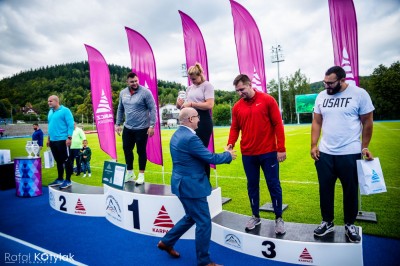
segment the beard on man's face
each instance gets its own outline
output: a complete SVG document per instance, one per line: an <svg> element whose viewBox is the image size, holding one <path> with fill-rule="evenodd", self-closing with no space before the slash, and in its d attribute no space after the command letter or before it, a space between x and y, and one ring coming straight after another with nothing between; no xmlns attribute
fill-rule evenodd
<svg viewBox="0 0 400 266"><path fill-rule="evenodd" d="M334 87L333 88L329 87L325 90L327 90L327 94L329 95L333 95L339 92L341 88L341 85L339 81L338 84Z"/></svg>

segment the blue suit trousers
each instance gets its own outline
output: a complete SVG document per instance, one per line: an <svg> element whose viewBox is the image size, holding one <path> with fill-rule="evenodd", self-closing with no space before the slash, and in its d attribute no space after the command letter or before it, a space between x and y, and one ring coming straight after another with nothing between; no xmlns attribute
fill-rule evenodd
<svg viewBox="0 0 400 266"><path fill-rule="evenodd" d="M210 216L208 203L206 197L200 198L184 198L180 197L179 199L181 202L185 211L185 216L160 240L165 244L169 246L174 246L178 239L196 223L195 240L196 251L197 261L197 265L201 266L209 264L211 261L210 256L208 251L209 249L211 234L211 216Z"/></svg>

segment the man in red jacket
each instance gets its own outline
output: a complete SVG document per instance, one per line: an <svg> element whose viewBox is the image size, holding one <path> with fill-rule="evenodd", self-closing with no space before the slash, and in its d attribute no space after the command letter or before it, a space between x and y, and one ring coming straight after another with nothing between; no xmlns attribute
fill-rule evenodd
<svg viewBox="0 0 400 266"><path fill-rule="evenodd" d="M229 135L228 146L233 148L239 136L240 130L242 135L240 143L243 165L247 178L247 189L253 216L246 224L246 231L252 230L261 223L259 212L259 194L260 168L262 168L270 194L276 218L275 223L275 233L282 236L286 232L282 215L282 191L279 178L279 162L283 162L286 158L285 140L284 129L278 105L274 98L267 94L254 90L251 85L251 81L247 75L241 74L235 78L233 84L237 93L242 97L234 106L232 112L232 122Z"/></svg>

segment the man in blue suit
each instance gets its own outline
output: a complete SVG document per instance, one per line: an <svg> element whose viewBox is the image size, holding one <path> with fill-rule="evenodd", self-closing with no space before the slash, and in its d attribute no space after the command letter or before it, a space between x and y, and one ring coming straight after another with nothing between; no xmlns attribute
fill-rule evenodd
<svg viewBox="0 0 400 266"><path fill-rule="evenodd" d="M173 167L171 181L171 191L178 197L182 204L185 211L185 216L162 238L158 244L159 249L164 250L174 258L179 258L180 255L173 247L180 237L196 223L195 239L197 259L197 265L201 266L208 265L218 265L211 261L209 253L209 247L211 236L211 218L207 198L211 193L211 186L208 178L205 172L204 163L213 164L218 164L229 163L236 158L236 152L225 147L225 152L218 154L211 153L203 144L199 137L195 134L199 121L199 116L197 112L194 108L185 108L180 111L179 119L181 125L173 135L170 142L170 150L173 163Z"/></svg>

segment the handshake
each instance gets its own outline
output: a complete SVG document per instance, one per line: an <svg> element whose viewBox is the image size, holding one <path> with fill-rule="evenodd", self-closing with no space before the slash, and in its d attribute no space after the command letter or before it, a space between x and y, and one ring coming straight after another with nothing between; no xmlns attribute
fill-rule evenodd
<svg viewBox="0 0 400 266"><path fill-rule="evenodd" d="M230 144L225 147L225 151L227 151L231 154L232 160L235 160L237 156L236 153L237 152L233 150L233 148L232 144Z"/></svg>

